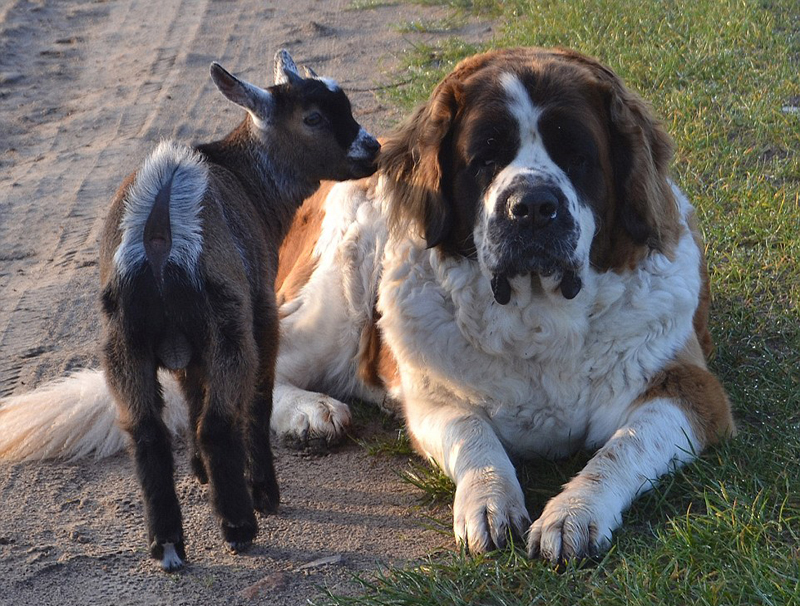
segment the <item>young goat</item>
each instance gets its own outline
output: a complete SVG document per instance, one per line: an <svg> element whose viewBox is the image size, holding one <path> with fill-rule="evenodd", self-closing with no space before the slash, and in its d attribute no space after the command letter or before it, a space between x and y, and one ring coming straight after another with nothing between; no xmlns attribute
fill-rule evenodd
<svg viewBox="0 0 800 606"><path fill-rule="evenodd" d="M278 328L274 286L279 246L301 201L316 190L321 179L344 180L372 174L379 145L354 119L347 97L333 81L314 77L302 78L287 51L279 51L275 58L275 85L265 90L235 78L216 63L211 65L211 79L226 98L248 111L244 121L223 140L191 148L171 141L163 142L116 192L101 243L102 308L105 321L104 369L126 430L132 438L137 472L143 491L151 556L167 571L182 567L185 554L180 508L175 491L170 437L161 415L164 404L156 372L163 367L176 373L189 406L193 469L201 483L210 482L211 502L221 521L222 535L234 553L248 546L258 531L254 508L263 513L275 511L279 500L269 435Z"/></svg>

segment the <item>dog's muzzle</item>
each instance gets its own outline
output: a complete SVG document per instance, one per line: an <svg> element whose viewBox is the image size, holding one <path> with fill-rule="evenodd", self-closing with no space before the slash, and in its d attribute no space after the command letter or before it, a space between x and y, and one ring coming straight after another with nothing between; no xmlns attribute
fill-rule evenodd
<svg viewBox="0 0 800 606"><path fill-rule="evenodd" d="M517 178L498 196L494 214L489 218L487 234L490 257L493 261L491 286L496 301L503 306L510 301L511 291L509 278L526 273L532 273L544 276L558 276L560 280L560 290L565 298L572 299L580 292L582 285L574 258L579 232L576 222L569 210L567 198L560 187L540 179Z"/></svg>

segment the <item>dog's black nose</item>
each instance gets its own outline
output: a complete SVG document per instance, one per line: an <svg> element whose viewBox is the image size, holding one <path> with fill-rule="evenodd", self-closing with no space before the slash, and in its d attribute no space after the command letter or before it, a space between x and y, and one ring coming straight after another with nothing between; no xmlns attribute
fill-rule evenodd
<svg viewBox="0 0 800 606"><path fill-rule="evenodd" d="M550 188L535 188L513 194L509 199L508 206L512 219L523 224L529 224L534 228L542 228L553 222L558 215L560 205L559 198Z"/></svg>

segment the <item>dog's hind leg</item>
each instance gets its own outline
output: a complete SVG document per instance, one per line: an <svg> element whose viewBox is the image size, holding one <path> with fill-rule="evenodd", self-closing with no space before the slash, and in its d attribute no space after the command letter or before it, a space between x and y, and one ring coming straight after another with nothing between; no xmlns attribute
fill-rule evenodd
<svg viewBox="0 0 800 606"><path fill-rule="evenodd" d="M108 384L115 393L125 428L132 439L137 473L143 492L151 557L160 561L163 569L169 571L183 567L185 551L179 502L175 492L170 434L161 416L164 405L161 388L157 380L157 366L153 355L135 354L125 345L123 340L110 340L105 349L105 370Z"/></svg>

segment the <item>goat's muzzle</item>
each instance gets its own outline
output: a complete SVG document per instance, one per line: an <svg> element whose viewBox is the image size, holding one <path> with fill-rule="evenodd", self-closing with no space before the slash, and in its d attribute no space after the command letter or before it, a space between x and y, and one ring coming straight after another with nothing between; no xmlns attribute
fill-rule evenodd
<svg viewBox="0 0 800 606"><path fill-rule="evenodd" d="M381 146L379 142L362 127L358 135L351 145L348 151L347 158L348 167L353 174L353 178L360 178L372 175L377 170L377 159Z"/></svg>

